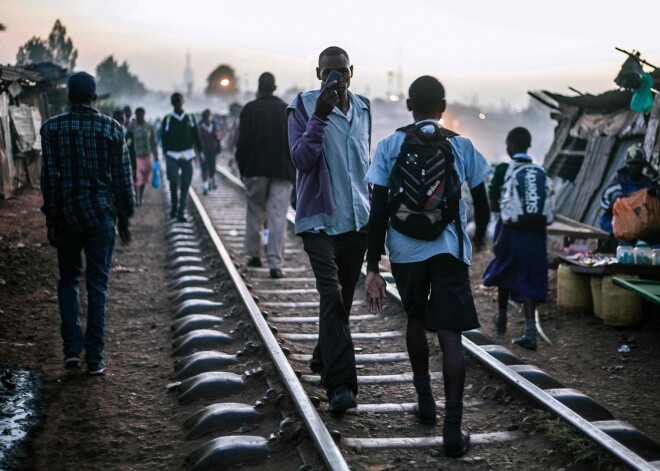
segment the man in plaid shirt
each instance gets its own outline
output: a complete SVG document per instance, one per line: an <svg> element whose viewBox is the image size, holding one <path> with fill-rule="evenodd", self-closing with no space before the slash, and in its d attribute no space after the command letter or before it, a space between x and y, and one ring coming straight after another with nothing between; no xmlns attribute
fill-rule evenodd
<svg viewBox="0 0 660 471"><path fill-rule="evenodd" d="M66 367L78 367L83 346L89 375L102 375L106 367L103 359L106 298L117 224L121 243L130 243L129 219L133 214L134 194L130 163L122 126L110 117L102 115L91 106L96 97L95 78L83 71L70 76L67 83L70 107L64 113L48 119L41 128L43 159L41 174L41 189L44 201L42 210L46 217L48 241L57 249L59 272L58 297ZM85 274L88 299L86 331L83 335L79 317L79 278L83 271L81 254L85 251Z"/></svg>

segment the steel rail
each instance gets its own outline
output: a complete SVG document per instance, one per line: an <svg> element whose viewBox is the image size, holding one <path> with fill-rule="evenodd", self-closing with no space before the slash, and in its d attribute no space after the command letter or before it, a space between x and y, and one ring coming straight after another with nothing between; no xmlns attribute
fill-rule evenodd
<svg viewBox="0 0 660 471"><path fill-rule="evenodd" d="M534 384L491 355L464 335L461 340L464 348L476 359L539 404L575 427L586 436L623 463L638 471L658 471L658 467L639 456L621 443L614 439ZM218 165L217 170L233 184L239 188L244 188L242 182L228 171L225 167ZM387 283L386 290L389 297L401 304L401 300L398 292L391 283ZM290 210L287 217L290 223L294 223L294 214ZM363 266L362 273L366 276L366 266Z"/></svg>
<svg viewBox="0 0 660 471"><path fill-rule="evenodd" d="M225 266L229 275L234 283L262 341L268 352L288 391L291 396L301 418L306 425L310 434L316 445L318 451L329 470L334 471L349 471L349 467L308 396L258 307L222 242L210 218L198 196L191 187L190 198L195 207L203 225Z"/></svg>
<svg viewBox="0 0 660 471"><path fill-rule="evenodd" d="M473 357L544 407L571 424L584 434L622 462L636 470L643 471L659 471L656 467L596 427L576 413L525 378L491 355L463 335L462 340L463 346ZM385 290L389 296L401 304L401 299L397 290L388 283Z"/></svg>

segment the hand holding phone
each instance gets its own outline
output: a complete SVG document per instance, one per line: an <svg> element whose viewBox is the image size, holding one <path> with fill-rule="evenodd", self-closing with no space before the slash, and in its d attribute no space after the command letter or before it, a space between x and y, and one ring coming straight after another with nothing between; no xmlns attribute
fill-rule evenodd
<svg viewBox="0 0 660 471"><path fill-rule="evenodd" d="M342 76L342 74L335 69L332 69L324 82L324 86L334 81L338 81Z"/></svg>
<svg viewBox="0 0 660 471"><path fill-rule="evenodd" d="M334 107L338 105L339 101L339 96L336 87L336 82L331 88L327 85L337 81L341 78L342 74L336 70L333 69L323 83L320 94L317 100L315 111L315 114L322 119L326 119Z"/></svg>

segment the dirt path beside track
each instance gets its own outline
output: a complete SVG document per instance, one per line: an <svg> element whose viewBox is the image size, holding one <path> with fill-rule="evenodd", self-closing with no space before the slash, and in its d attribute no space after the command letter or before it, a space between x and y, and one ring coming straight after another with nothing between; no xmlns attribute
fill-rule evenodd
<svg viewBox="0 0 660 471"><path fill-rule="evenodd" d="M46 241L44 218L40 212L41 196L39 190L25 190L11 200L0 200L0 362L14 362L35 372L35 377L42 377L44 414L38 428L32 432L24 448L3 456L0 440L0 469L17 470L181 470L184 458L194 446L183 440L182 424L187 417L180 408L176 396L165 389L173 370L171 351L171 307L166 293L165 208L162 193L149 189L132 222L134 240L130 246L116 245L108 299L106 334L106 356L108 368L103 377L88 377L84 369L68 372L63 366L56 291L57 265L55 252ZM539 306L544 329L555 345L540 342L537 352L515 350L521 357L545 370L565 384L577 389L600 402L618 418L629 422L660 442L660 371L656 365L660 355L660 312L650 308L642 325L631 328L610 328L591 314L565 314L555 309L556 271L550 271L551 287L548 303ZM492 256L489 252L476 255L470 276L484 332L506 346L522 331L522 315L510 311L509 332L499 337L494 331L489 319L496 307L495 290L480 287L481 274ZM623 354L616 351L623 343L631 346L631 353ZM549 450L537 450L541 455Z"/></svg>
<svg viewBox="0 0 660 471"><path fill-rule="evenodd" d="M84 369L64 370L57 304L57 281L56 254L46 241L43 215L39 211L41 197L39 191L29 190L9 201L0 201L0 244L3 248L0 269L1 287L0 307L3 327L0 336L0 359L14 361L24 366L43 372L45 411L42 424L30 440L26 459L15 469L60 470L82 469L89 470L130 469L137 470L179 469L191 445L182 440L181 424L186 417L179 417L176 395L168 393L165 388L172 371L170 328L171 309L166 291L165 266L165 209L161 193L149 188L145 196L145 204L137 209L132 221L133 242L128 246L116 245L108 297L106 331L106 374L100 377L89 377ZM83 288L80 299L86 296Z"/></svg>

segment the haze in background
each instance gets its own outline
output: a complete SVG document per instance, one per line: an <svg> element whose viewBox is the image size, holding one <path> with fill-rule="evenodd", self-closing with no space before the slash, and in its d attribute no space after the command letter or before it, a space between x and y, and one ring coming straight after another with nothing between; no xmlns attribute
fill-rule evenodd
<svg viewBox="0 0 660 471"><path fill-rule="evenodd" d="M643 9L641 3L628 6L614 1L574 1L562 0L541 4L535 2L471 0L461 2L373 0L333 3L308 0L174 1L114 0L110 2L98 0L0 0L1 21L8 29L0 34L0 63L13 64L19 47L34 36L46 38L57 18L61 20L79 53L76 69L93 72L100 61L112 54L119 63L127 60L131 71L151 90L164 92L125 103L146 108L150 119L170 111L167 95L175 90L182 91L186 55L190 53L195 95L187 100L186 110L199 111L209 106L214 112L226 113L228 102L201 96L208 74L221 63L235 68L242 102L253 98L258 76L267 69L276 75L279 95L288 100L294 88L310 89L320 86L314 72L319 52L331 44L346 48L356 69L351 89L372 99L374 106L374 145L382 137L411 119L402 102L387 103L388 94L406 94L409 84L421 74L434 75L444 83L448 94L447 126L472 138L488 159L494 162L505 159L504 137L513 126L526 125L533 134L532 156L541 161L552 139L554 122L549 119L549 110L529 99L526 91L544 89L570 95L569 85L585 93L599 93L616 87L613 80L626 57L614 48L641 50L643 59L660 66L660 37L657 33L658 6Z"/></svg>
<svg viewBox="0 0 660 471"><path fill-rule="evenodd" d="M280 91L295 86L305 88L316 87L314 69L319 51L331 44L347 49L355 66L354 90L373 98L403 92L414 78L425 73L437 76L446 85L450 99L468 104L526 106L528 89L548 89L569 94L568 85L592 94L615 87L612 80L625 57L613 48L638 49L649 62L660 65L660 37L657 33L657 19L660 7L642 8L643 4L627 6L619 2L558 0L541 5L534 2L470 0L461 2L373 0L358 0L343 4L302 0L183 1L99 0L0 0L0 8L7 31L0 34L0 63L14 63L18 48L33 36L46 37L58 17L79 50L78 69L92 71L101 60L111 54L119 61L127 60L132 70L150 89L168 91L181 87L187 51L190 51L196 91L200 93L211 70L222 62L235 67L242 90L255 90L258 74L267 69L277 76ZM393 83L388 86L387 71L395 73Z"/></svg>

